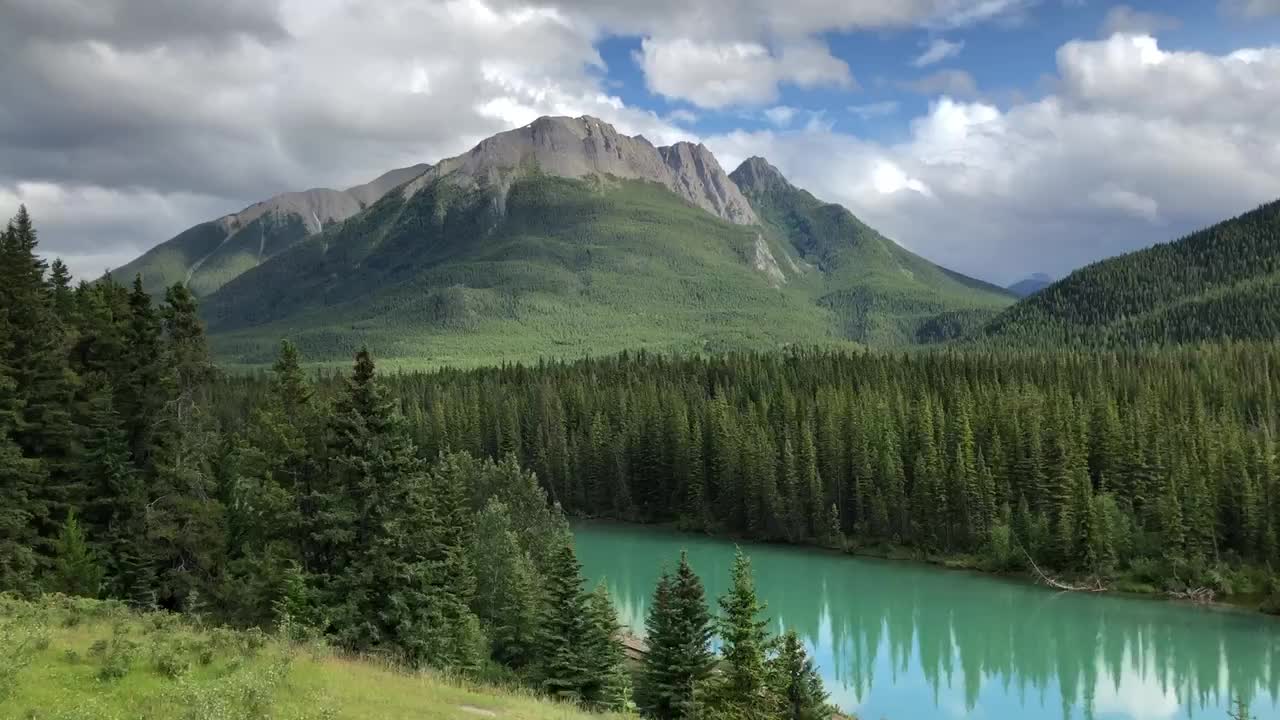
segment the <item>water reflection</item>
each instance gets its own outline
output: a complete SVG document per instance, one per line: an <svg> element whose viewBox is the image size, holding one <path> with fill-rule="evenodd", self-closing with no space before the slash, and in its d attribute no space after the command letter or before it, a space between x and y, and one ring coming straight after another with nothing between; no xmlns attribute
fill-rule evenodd
<svg viewBox="0 0 1280 720"><path fill-rule="evenodd" d="M816 657L834 701L863 718L1086 718L1152 720L1177 717L1226 719L1232 697L1250 698L1253 718L1280 718L1280 622L1254 614L1207 610L1151 600L1052 593L1017 583L906 564L854 559L779 547L749 546L759 591L777 628L796 628ZM662 565L672 566L683 547L713 596L727 588L733 547L730 543L619 526L586 525L575 528L579 555L590 578L605 578L625 624L641 633L650 595Z"/></svg>

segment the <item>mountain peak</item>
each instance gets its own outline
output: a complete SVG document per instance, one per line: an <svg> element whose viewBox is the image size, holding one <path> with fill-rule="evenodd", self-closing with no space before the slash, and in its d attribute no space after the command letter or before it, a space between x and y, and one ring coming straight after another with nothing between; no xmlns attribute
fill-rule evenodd
<svg viewBox="0 0 1280 720"><path fill-rule="evenodd" d="M777 187L789 187L790 183L781 172L764 158L757 156L753 156L742 162L730 175L731 179L744 191L759 191Z"/></svg>
<svg viewBox="0 0 1280 720"><path fill-rule="evenodd" d="M441 162L405 187L404 194L410 196L438 180L443 180L465 188L487 187L498 190L500 201L512 182L526 169L534 168L547 175L577 179L591 176L657 182L691 203L716 216L734 223L747 225L757 223L758 219L747 200L704 145L684 142L658 148L641 136L626 136L604 121L586 115L578 117L543 116L522 127L495 135L482 141L467 153Z"/></svg>

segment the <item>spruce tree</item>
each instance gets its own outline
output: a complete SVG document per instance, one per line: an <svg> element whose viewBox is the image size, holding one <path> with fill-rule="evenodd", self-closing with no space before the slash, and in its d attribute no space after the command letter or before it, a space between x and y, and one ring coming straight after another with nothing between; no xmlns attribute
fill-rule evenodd
<svg viewBox="0 0 1280 720"><path fill-rule="evenodd" d="M789 720L826 720L833 716L833 709L827 703L828 696L812 659L805 650L803 643L794 630L788 630L780 640L777 656L770 660L772 682L775 694L780 697L782 709L779 717Z"/></svg>
<svg viewBox="0 0 1280 720"><path fill-rule="evenodd" d="M68 515L58 538L55 543L54 559L52 573L46 584L47 589L65 594L96 598L101 591L104 571L90 546L76 517L75 512L71 511Z"/></svg>
<svg viewBox="0 0 1280 720"><path fill-rule="evenodd" d="M473 601L473 609L488 631L493 659L510 667L523 668L532 663L536 655L537 632L542 600L537 571L514 530L508 506L495 498L490 498L475 520L469 547L476 573L476 590Z"/></svg>
<svg viewBox="0 0 1280 720"><path fill-rule="evenodd" d="M710 680L707 693L698 705L715 717L736 720L763 720L776 718L781 708L780 700L771 687L767 660L774 644L766 629L768 621L759 617L765 608L756 597L749 558L738 549L732 570L730 591L719 599L720 613L717 623L721 644L722 672Z"/></svg>
<svg viewBox="0 0 1280 720"><path fill-rule="evenodd" d="M591 680L583 690L582 699L591 707L607 710L625 710L631 705L632 697L629 673L624 665L625 657L620 638L621 629L612 601L605 584L601 581L589 595L586 602L587 620L587 630L583 653L586 664L595 670Z"/></svg>
<svg viewBox="0 0 1280 720"><path fill-rule="evenodd" d="M659 581L646 623L649 651L644 660L640 697L645 712L663 720L693 718L694 689L709 677L715 662L711 649L711 640L714 630L701 581L689 565L686 553L682 553L675 576L663 574Z"/></svg>
<svg viewBox="0 0 1280 720"><path fill-rule="evenodd" d="M581 569L571 545L565 544L554 553L549 574L546 578L546 598L543 608L538 647L539 663L537 677L543 690L552 696L563 700L582 701L597 669L590 666L590 656L586 653L589 617L587 613L587 599L582 587Z"/></svg>

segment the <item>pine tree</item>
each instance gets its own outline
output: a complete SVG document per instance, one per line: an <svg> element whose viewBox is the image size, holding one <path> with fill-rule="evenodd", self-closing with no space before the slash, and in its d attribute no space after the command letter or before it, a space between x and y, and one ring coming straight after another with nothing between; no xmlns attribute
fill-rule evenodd
<svg viewBox="0 0 1280 720"><path fill-rule="evenodd" d="M75 430L70 411L76 379L68 364L66 333L54 307L53 289L46 276L47 265L38 252L37 232L26 209L23 205L0 238L0 314L5 316L7 356L0 360L13 382L13 394L17 402L8 408L16 421L8 430L25 457L39 459L46 475L39 484L29 486L25 501L25 513L36 530L35 548L46 553L60 528L60 520L71 506L73 450Z"/></svg>
<svg viewBox="0 0 1280 720"><path fill-rule="evenodd" d="M66 594L94 598L99 595L102 585L104 571L91 549L73 510L68 515L55 545L54 562L52 574L46 585L48 589Z"/></svg>
<svg viewBox="0 0 1280 720"><path fill-rule="evenodd" d="M143 608L155 603L154 570L148 547L146 515L149 499L144 478L131 462L126 431L113 403L114 391L108 383L96 383L90 390L85 425L82 430L81 483L90 490L83 516L100 557L104 558L106 585L109 596L131 601Z"/></svg>
<svg viewBox="0 0 1280 720"><path fill-rule="evenodd" d="M664 573L659 580L646 622L649 651L645 658L639 695L645 712L662 720L694 718L694 689L709 677L715 663L710 644L714 630L701 581L689 565L686 553L682 553L675 577Z"/></svg>
<svg viewBox="0 0 1280 720"><path fill-rule="evenodd" d="M621 628L606 586L602 581L587 598L587 631L583 653L586 664L594 670L591 682L584 688L582 695L588 706L606 710L626 710L632 703L629 674L624 665L625 655L619 636Z"/></svg>
<svg viewBox="0 0 1280 720"><path fill-rule="evenodd" d="M700 700L700 706L714 713L715 717L738 720L762 720L776 718L780 709L779 699L770 686L767 659L774 645L766 629L768 621L759 617L765 607L757 600L748 557L739 549L736 555L732 571L731 589L719 601L721 614L717 622L719 635L721 639L722 673L712 679L705 698Z"/></svg>
<svg viewBox="0 0 1280 720"><path fill-rule="evenodd" d="M833 710L827 703L827 695L813 661L808 655L802 642L794 630L788 630L781 639L777 656L770 660L770 669L775 693L781 700L782 711L779 717L789 720L826 720L833 716Z"/></svg>
<svg viewBox="0 0 1280 720"><path fill-rule="evenodd" d="M546 582L546 599L543 609L538 646L539 664L537 675L542 689L554 697L578 702L585 699L585 693L598 669L590 666L590 657L584 652L588 635L587 599L582 589L581 569L571 545L566 544L556 551Z"/></svg>
<svg viewBox="0 0 1280 720"><path fill-rule="evenodd" d="M542 600L538 574L527 552L522 549L512 525L507 505L492 498L475 520L471 553L475 560L477 587L472 607L487 629L494 659L510 667L521 668L529 666L536 657L537 632Z"/></svg>

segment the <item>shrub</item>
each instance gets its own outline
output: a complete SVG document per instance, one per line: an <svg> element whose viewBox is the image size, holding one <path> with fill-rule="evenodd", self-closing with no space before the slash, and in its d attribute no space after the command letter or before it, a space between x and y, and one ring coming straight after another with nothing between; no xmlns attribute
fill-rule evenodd
<svg viewBox="0 0 1280 720"><path fill-rule="evenodd" d="M192 664L180 643L174 642L161 642L152 646L151 659L154 669L161 675L170 679L180 679L190 672Z"/></svg>
<svg viewBox="0 0 1280 720"><path fill-rule="evenodd" d="M120 679L128 675L131 670L139 645L126 637L128 630L124 624L118 623L113 626L113 635L109 640L101 640L95 643L90 652L102 661L97 676L99 680L106 682Z"/></svg>

